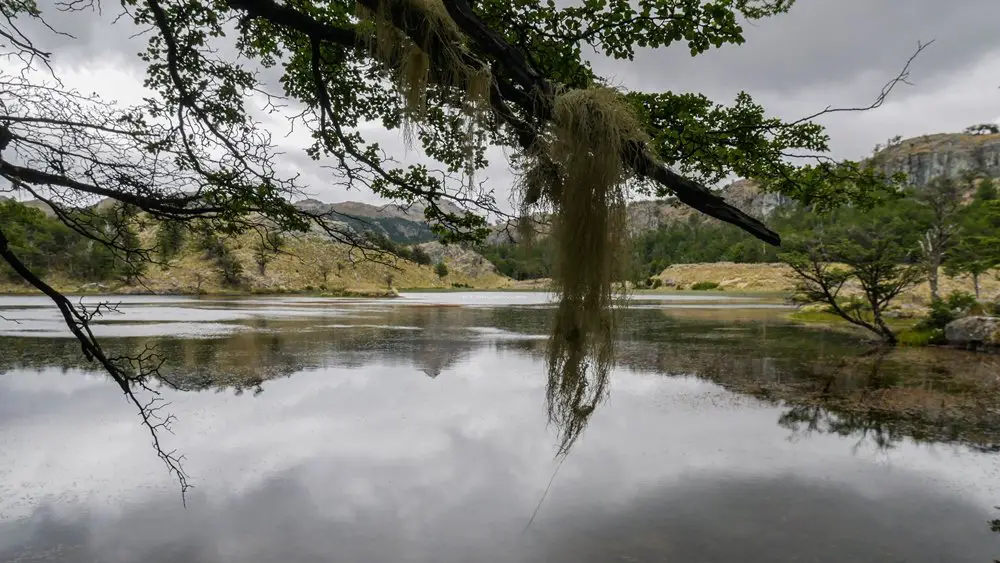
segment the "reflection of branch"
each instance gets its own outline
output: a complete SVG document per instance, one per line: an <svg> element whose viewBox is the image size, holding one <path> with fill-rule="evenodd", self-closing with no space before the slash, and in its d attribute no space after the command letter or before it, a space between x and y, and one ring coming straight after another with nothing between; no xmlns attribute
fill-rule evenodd
<svg viewBox="0 0 1000 563"><path fill-rule="evenodd" d="M163 359L151 353L142 353L134 357L120 356L108 358L90 328L90 320L106 311L116 311L118 307L108 304L100 304L93 310L74 306L66 297L43 281L26 267L10 248L8 240L4 232L0 229L0 255L17 274L52 300L60 311L66 325L80 343L84 356L90 361L96 360L117 383L131 403L137 407L143 424L149 431L153 446L158 455L178 481L181 488L182 499L190 486L182 466L182 457L162 447L159 435L160 430L169 431L174 418L171 414L164 416L159 413L166 405L156 391L147 386L149 377L156 375ZM150 399L144 403L136 394L132 386L137 386L154 394Z"/></svg>
<svg viewBox="0 0 1000 563"><path fill-rule="evenodd" d="M525 527L522 531L522 534L528 530L533 523L546 497L550 490L556 476L563 463L568 456L568 451L565 455L561 455L558 463L554 470L552 475L537 504L535 509Z"/></svg>

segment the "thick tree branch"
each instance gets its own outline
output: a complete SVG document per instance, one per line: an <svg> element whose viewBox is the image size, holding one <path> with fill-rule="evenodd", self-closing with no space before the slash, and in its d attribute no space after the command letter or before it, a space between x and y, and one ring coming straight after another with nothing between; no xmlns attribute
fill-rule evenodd
<svg viewBox="0 0 1000 563"><path fill-rule="evenodd" d="M535 127L514 116L504 100L514 103L520 110L544 123L551 120L556 86L532 69L523 55L477 16L465 0L444 0L449 14L473 42L477 51L495 59L503 75L497 78L498 88L493 91L501 93L503 99L498 100L491 96L491 103L500 118L515 131L520 147L525 150L530 150L539 134ZM622 153L622 160L639 175L657 182L676 195L680 201L704 213L737 226L770 244L780 244L780 237L759 221L727 203L707 188L672 171L652 156L644 145L631 142ZM271 0L230 0L230 5L247 12L250 16L302 32L310 37L347 46L352 37L345 29L322 24L310 16L286 6L278 6ZM425 17L417 11L407 9L397 2L390 2L387 12L394 25L418 45L425 46L434 63L443 64L446 48ZM360 0L361 4L374 11L379 9L379 0ZM469 62L482 64L473 57Z"/></svg>

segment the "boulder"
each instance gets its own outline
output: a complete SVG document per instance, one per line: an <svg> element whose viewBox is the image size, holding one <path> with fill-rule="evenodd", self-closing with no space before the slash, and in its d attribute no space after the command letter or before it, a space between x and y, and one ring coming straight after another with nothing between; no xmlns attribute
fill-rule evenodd
<svg viewBox="0 0 1000 563"><path fill-rule="evenodd" d="M976 316L970 316L953 321L945 327L945 336L948 344L969 349L996 351L1000 350L1000 317Z"/></svg>

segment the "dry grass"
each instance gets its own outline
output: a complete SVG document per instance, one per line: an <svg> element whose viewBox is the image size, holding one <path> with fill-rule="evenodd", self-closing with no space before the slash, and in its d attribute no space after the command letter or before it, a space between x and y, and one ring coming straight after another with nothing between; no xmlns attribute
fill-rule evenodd
<svg viewBox="0 0 1000 563"><path fill-rule="evenodd" d="M697 264L679 264L668 267L658 276L665 282L674 282L681 289L688 289L693 283L710 281L719 283L721 291L777 292L792 293L795 287L795 278L791 269L786 265L778 263L762 264L744 264L728 262ZM981 294L984 299L1000 299L1000 269L981 276L980 280ZM939 282L940 293L944 295L957 290L972 293L974 289L971 279L967 277L951 278L942 273ZM912 305L926 305L929 300L929 285L925 282L899 296L900 303Z"/></svg>
<svg viewBox="0 0 1000 563"><path fill-rule="evenodd" d="M127 286L120 283L85 284L56 275L45 279L58 289L69 293L110 291L118 293L150 292L167 294L222 293L269 293L318 292L368 294L384 293L389 288L388 275L392 276L392 289L438 289L451 288L453 284L464 284L476 289L505 288L511 286L511 280L488 269L471 270L459 263L455 253L445 253L442 259L449 268L449 274L441 280L432 267L404 261L397 262L398 269L362 259L356 252L352 257L348 247L311 236L289 237L284 254L276 255L261 276L253 259L254 237L250 234L228 241L244 269L244 283L239 287L226 286L214 261L205 257L202 251L189 246L164 269L155 265L150 266L142 284ZM0 293L35 293L34 289L24 285L0 285ZM324 269L327 273L325 284L323 280Z"/></svg>

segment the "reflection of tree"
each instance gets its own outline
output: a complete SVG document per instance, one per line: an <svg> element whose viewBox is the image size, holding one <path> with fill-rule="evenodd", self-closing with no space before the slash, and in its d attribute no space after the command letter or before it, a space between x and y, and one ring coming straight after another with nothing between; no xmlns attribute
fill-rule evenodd
<svg viewBox="0 0 1000 563"><path fill-rule="evenodd" d="M616 345L616 365L639 372L702 377L738 393L753 396L786 408L778 423L801 435L813 432L859 437L887 448L905 438L926 442L960 443L984 451L1000 451L1000 412L996 411L1000 391L995 358L958 351L902 348L880 357L858 354L857 340L846 334L808 331L784 324L767 326L757 318L738 323L724 317L689 319L665 316L661 310L629 310L622 338ZM138 337L106 339L109 354L133 354L153 345L166 362L160 371L168 382L185 391L221 390L261 393L269 380L326 367L359 368L375 363L408 366L431 377L441 373L484 346L530 357L542 364L547 351L545 339L495 339L468 331L469 327L488 327L524 334L545 334L551 309L535 307L476 308L410 306L371 310L362 308L331 320L274 319L242 321L246 329L215 338ZM559 428L559 453L565 453L576 442L607 392L608 380L549 380L547 399L552 422ZM78 342L68 338L3 338L0 342L0 371L51 368L93 370L79 355Z"/></svg>
<svg viewBox="0 0 1000 563"><path fill-rule="evenodd" d="M813 332L781 323L769 326L759 320L745 323L722 319L692 321L681 318L656 318L654 311L633 311L626 327L626 340L618 345L617 363L632 370L670 375L702 377L738 393L749 395L787 408L778 423L800 433L818 432L857 437L885 448L907 438L921 442L962 444L979 451L1000 452L1000 414L997 410L1000 386L995 376L997 365L993 358L960 351L905 348L882 354L860 354L856 338L833 332Z"/></svg>
<svg viewBox="0 0 1000 563"><path fill-rule="evenodd" d="M856 447L870 439L880 449L888 449L906 437L899 427L892 424L892 419L884 413L872 410L862 413L834 413L817 404L805 404L790 406L779 418L779 425L789 429L796 435L808 435L815 432L836 434L842 436L855 436L859 437Z"/></svg>
<svg viewBox="0 0 1000 563"><path fill-rule="evenodd" d="M995 519L990 522L991 531L995 532L1000 533L1000 519ZM995 559L993 563L1000 563L1000 559ZM994 508L1000 509L1000 506Z"/></svg>
<svg viewBox="0 0 1000 563"><path fill-rule="evenodd" d="M556 424L559 430L558 455L566 455L584 430L594 411L608 396L608 382L611 366L605 368L597 367L579 361L575 363L572 360L560 366L564 369L549 369L546 391L547 414L550 422Z"/></svg>
<svg viewBox="0 0 1000 563"><path fill-rule="evenodd" d="M252 389L256 395L263 391L263 382L285 377L301 371L329 367L358 368L377 362L411 366L425 373L438 373L454 365L484 343L473 338L464 327L490 324L487 312L460 308L402 307L387 311L337 319L337 324L325 326L315 321L258 319L238 323L246 328L224 336L208 338L148 337L105 338L106 347L111 354L127 354L151 348L165 360L159 371L160 379L169 386L188 391L233 389L237 394ZM94 368L80 356L78 343L70 339L5 337L0 348L0 373L16 369L42 370L52 367L90 371Z"/></svg>

